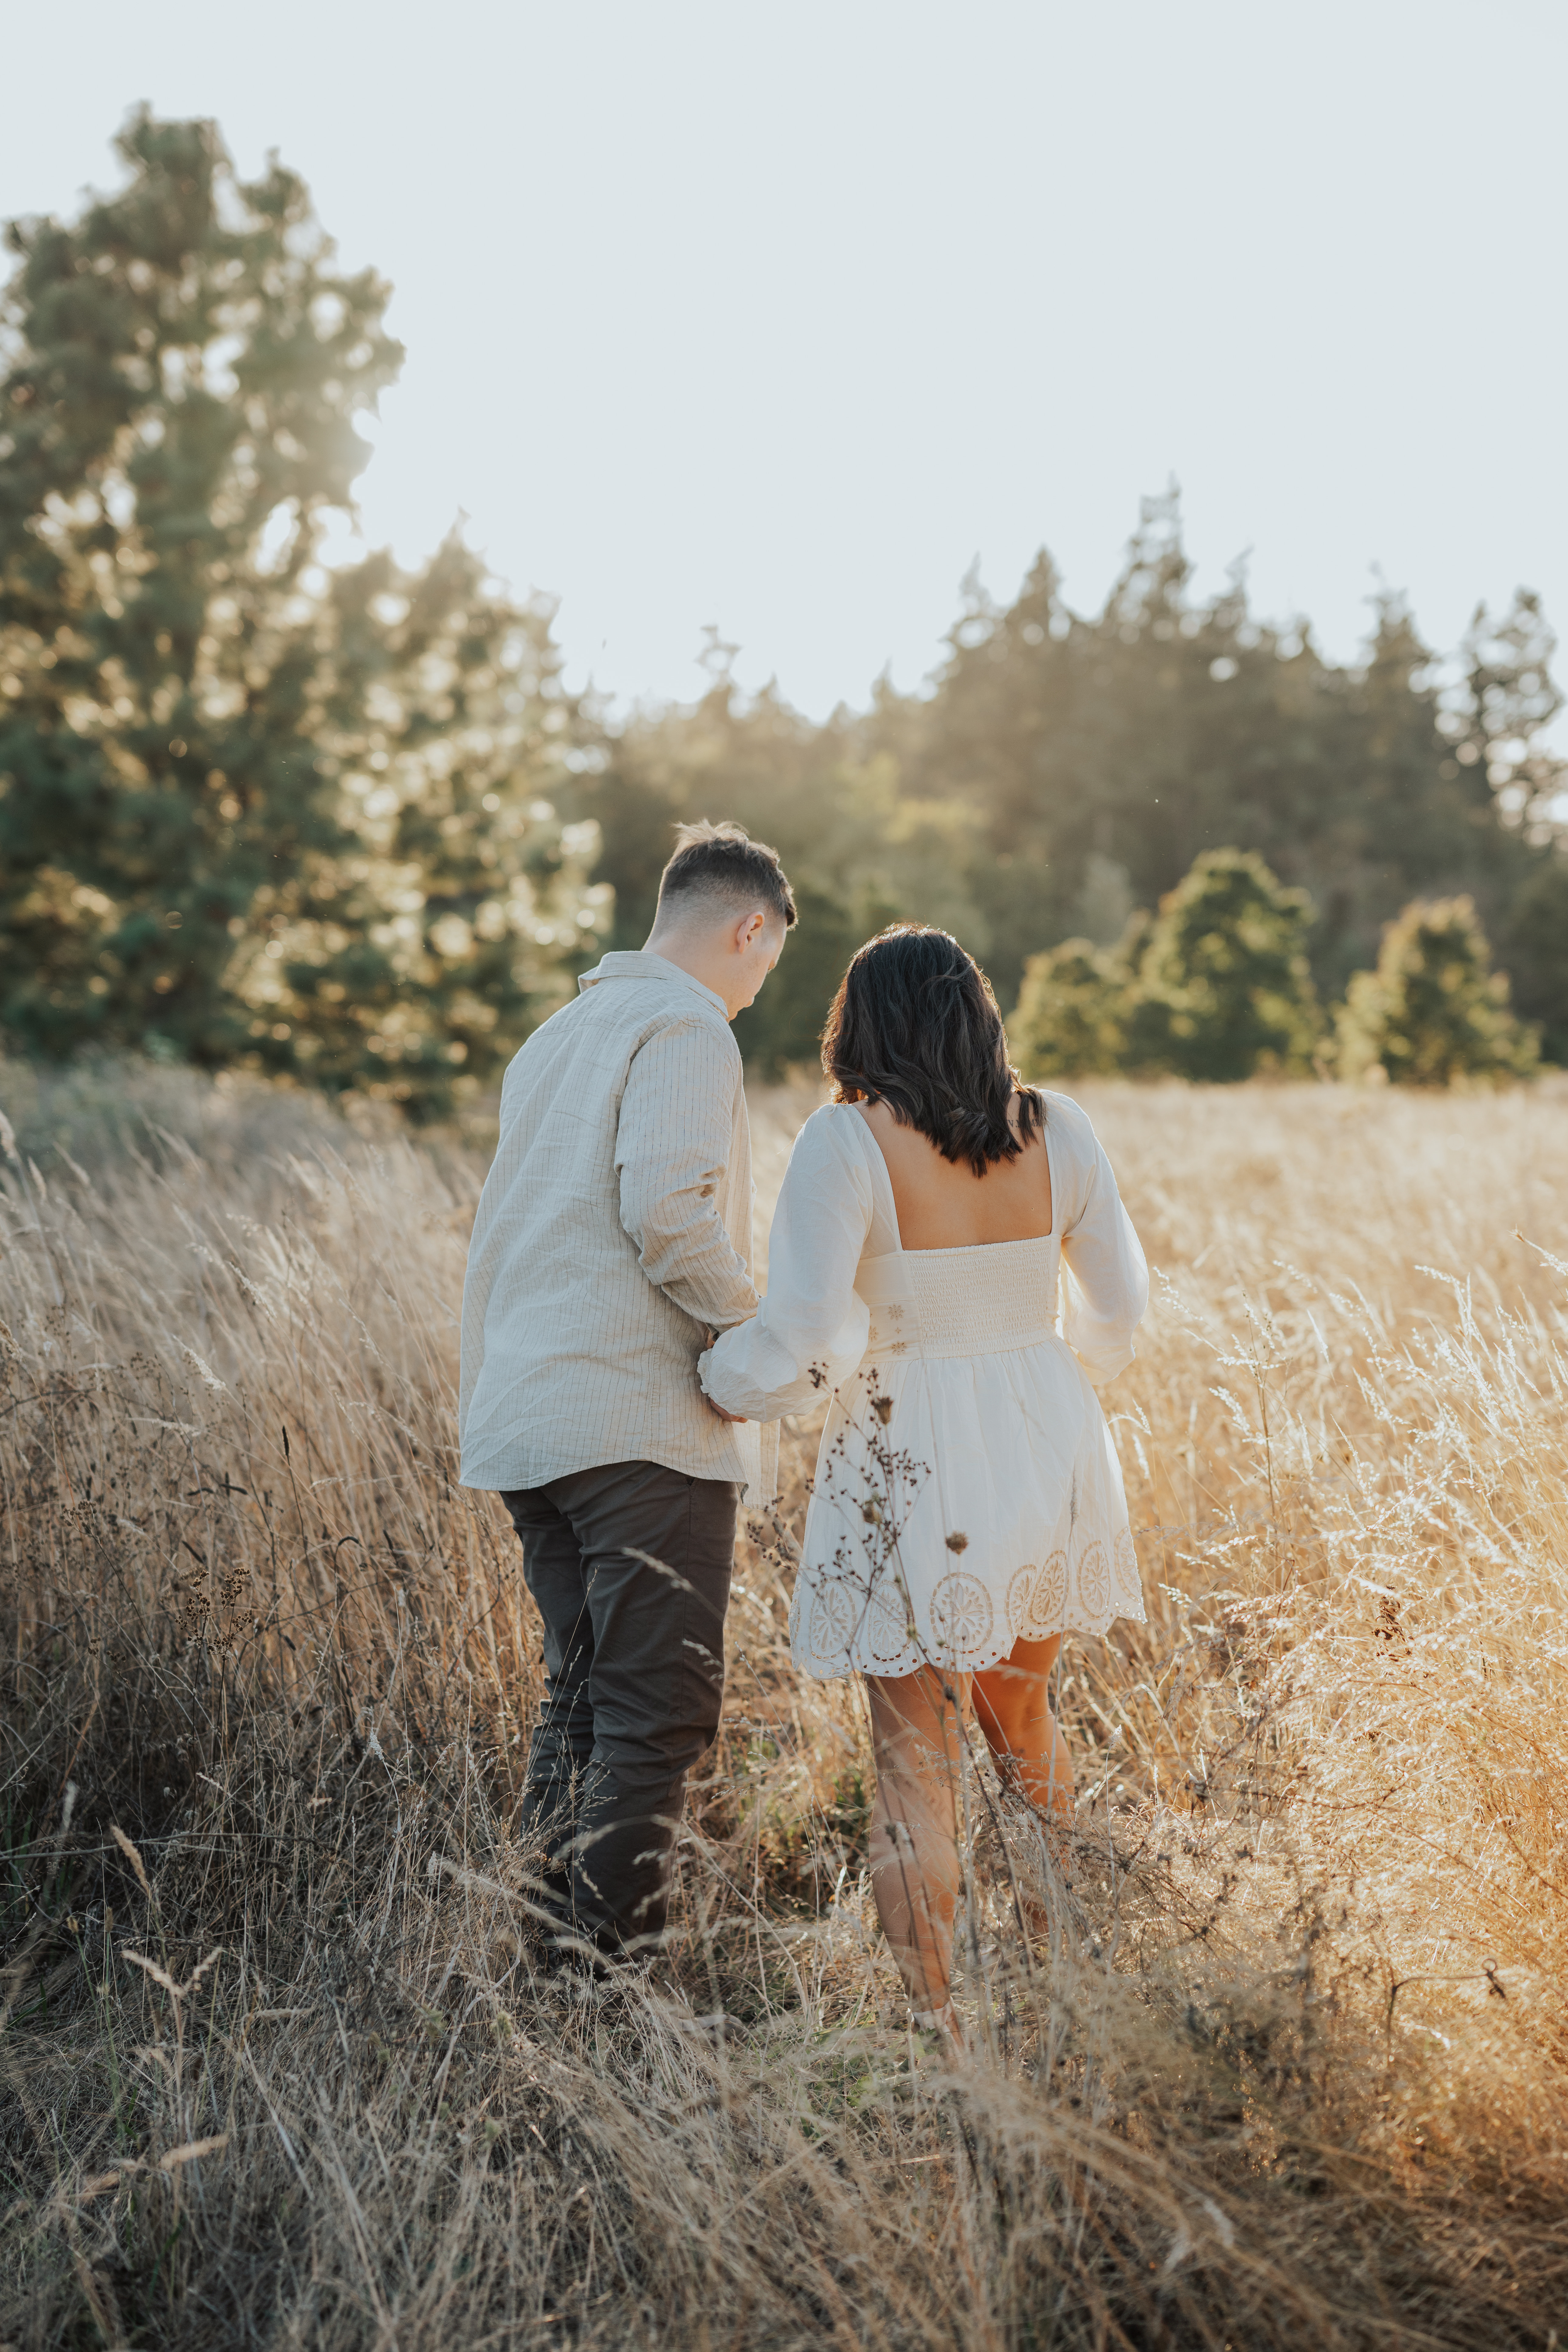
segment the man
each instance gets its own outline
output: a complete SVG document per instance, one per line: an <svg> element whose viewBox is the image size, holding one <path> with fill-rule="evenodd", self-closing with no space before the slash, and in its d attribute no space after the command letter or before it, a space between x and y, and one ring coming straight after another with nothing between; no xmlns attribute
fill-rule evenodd
<svg viewBox="0 0 1568 2352"><path fill-rule="evenodd" d="M531 1747L523 1819L542 1839L556 1949L585 1942L608 1955L656 1945L665 1927L671 1849L687 1774L715 1738L722 1694L722 1643L740 1483L763 1501L760 1432L722 1413L700 1394L695 1366L711 1334L752 1317L751 1145L739 1054L727 1024L756 998L797 912L776 854L735 825L685 825L662 877L655 926L641 951L609 953L512 1059L502 1087L499 1149L478 1208L464 1289L459 1417L464 1485L501 1492L522 1545L524 1576L542 1618L549 1694Z"/></svg>

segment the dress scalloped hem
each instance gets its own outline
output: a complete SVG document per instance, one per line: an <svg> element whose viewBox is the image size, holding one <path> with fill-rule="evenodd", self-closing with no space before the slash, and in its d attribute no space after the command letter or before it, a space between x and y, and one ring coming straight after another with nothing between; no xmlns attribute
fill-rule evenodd
<svg viewBox="0 0 1568 2352"><path fill-rule="evenodd" d="M1119 1464L1099 1400L1074 1355L1041 1316L1055 1289L1051 1241L903 1255L905 1306L878 1308L867 1353L856 1373L836 1391L820 1447L791 1614L792 1652L796 1667L814 1678L906 1675L929 1664L964 1675L998 1664L1020 1640L1038 1643L1068 1631L1100 1636L1117 1618L1144 1619L1142 1591Z"/></svg>

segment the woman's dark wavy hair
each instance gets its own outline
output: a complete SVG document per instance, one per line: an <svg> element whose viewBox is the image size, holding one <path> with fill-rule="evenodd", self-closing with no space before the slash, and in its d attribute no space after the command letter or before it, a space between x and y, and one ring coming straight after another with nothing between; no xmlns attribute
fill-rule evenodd
<svg viewBox="0 0 1568 2352"><path fill-rule="evenodd" d="M1002 1018L988 981L970 955L946 931L903 923L890 927L861 947L851 961L829 1013L823 1036L822 1065L836 1100L886 1102L899 1122L924 1134L950 1162L966 1161L978 1177L995 1162L1017 1157L1021 1146L1009 1123L1006 1108L1014 1093L1019 1096L1019 1134L1028 1143L1044 1129L1045 1103L1037 1090L1024 1087L1008 1060Z"/></svg>

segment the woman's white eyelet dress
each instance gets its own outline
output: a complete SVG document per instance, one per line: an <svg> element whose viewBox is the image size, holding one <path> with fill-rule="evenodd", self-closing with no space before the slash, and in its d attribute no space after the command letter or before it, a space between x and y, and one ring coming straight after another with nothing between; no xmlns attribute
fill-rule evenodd
<svg viewBox="0 0 1568 2352"><path fill-rule="evenodd" d="M1094 1388L1126 1367L1149 1292L1144 1257L1088 1117L1070 1098L1048 1092L1045 1129L1055 1222L1047 1237L952 1249L903 1251L888 1169L873 1132L854 1105L829 1105L807 1119L795 1144L771 1231L768 1292L756 1318L725 1332L700 1361L703 1390L724 1409L761 1423L812 1407L825 1389L833 1391L808 1509L791 1620L793 1658L811 1676L904 1675L929 1663L964 1675L998 1664L1020 1639L1038 1642L1066 1630L1101 1634L1114 1619L1145 1614L1119 1463Z"/></svg>

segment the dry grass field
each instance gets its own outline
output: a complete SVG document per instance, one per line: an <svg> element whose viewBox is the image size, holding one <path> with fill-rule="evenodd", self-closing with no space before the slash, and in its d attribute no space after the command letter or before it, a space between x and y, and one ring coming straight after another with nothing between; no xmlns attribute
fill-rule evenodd
<svg viewBox="0 0 1568 2352"><path fill-rule="evenodd" d="M794 1681L784 1634L788 1565L763 1528L739 1561L725 1731L692 1798L672 1946L653 1971L601 1988L534 1977L523 1935L531 1861L514 1829L540 1642L500 1507L453 1485L456 1315L480 1155L358 1134L285 1097L182 1092L174 1080L105 1146L103 1108L11 1107L26 1149L0 1170L0 1538L5 1580L0 2342L21 2347L783 2347L1025 2352L1025 2347L1550 2347L1568 2336L1568 1095L1425 1098L1328 1088L1084 1088L1158 1274L1138 1363L1111 1391L1150 1621L1067 1654L1061 1701L1079 1766L1078 1822L1050 1850L976 1762L958 1989L970 2053L952 2065L909 2032L863 1875L868 1743L856 1691ZM756 1101L764 1213L807 1094ZM786 1430L784 1519L798 1512L812 1432ZM1031 1952L1012 1923L1018 1883L1051 1922Z"/></svg>

